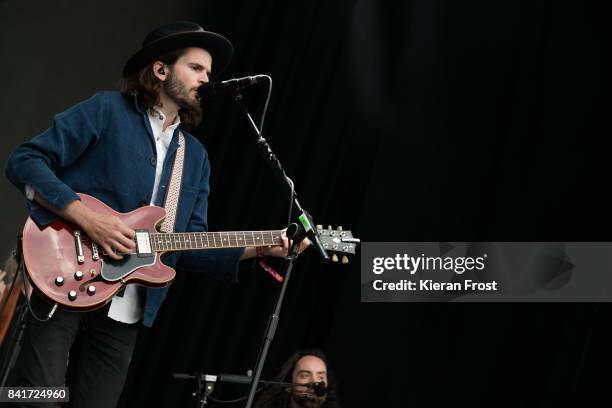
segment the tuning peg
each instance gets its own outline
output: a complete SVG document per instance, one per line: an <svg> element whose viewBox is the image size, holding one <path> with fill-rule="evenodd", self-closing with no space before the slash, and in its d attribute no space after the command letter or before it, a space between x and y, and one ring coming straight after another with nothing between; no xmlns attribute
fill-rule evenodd
<svg viewBox="0 0 612 408"><path fill-rule="evenodd" d="M331 258L332 260L332 262L338 262L338 258L336 254L333 254Z"/></svg>
<svg viewBox="0 0 612 408"><path fill-rule="evenodd" d="M341 259L341 261L343 264L347 264L349 261L348 257L345 255L343 255Z"/></svg>
<svg viewBox="0 0 612 408"><path fill-rule="evenodd" d="M333 229L331 225L328 225L328 230L332 230Z"/></svg>
<svg viewBox="0 0 612 408"><path fill-rule="evenodd" d="M323 225L321 224L317 224L316 226L317 230L321 230L323 229Z"/></svg>
<svg viewBox="0 0 612 408"><path fill-rule="evenodd" d="M337 229L338 231L342 231L343 230L342 226L338 226Z"/></svg>

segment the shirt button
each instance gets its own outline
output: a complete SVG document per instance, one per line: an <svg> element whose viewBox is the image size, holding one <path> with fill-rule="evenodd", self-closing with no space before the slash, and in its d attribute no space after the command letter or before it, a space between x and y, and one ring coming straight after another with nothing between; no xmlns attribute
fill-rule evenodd
<svg viewBox="0 0 612 408"><path fill-rule="evenodd" d="M156 158L154 157L153 156L150 160L150 164L154 167L156 166Z"/></svg>

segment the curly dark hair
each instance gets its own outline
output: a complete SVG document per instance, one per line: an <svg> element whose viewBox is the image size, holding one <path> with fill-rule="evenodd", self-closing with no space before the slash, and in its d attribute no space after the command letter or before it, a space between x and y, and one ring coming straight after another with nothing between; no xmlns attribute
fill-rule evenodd
<svg viewBox="0 0 612 408"><path fill-rule="evenodd" d="M126 97L137 95L139 103L148 109L160 104L160 91L162 87L162 82L153 73L152 67L156 61L160 61L171 67L179 58L185 54L186 49L178 49L160 56L153 61L142 68L130 77L120 79L118 85L120 92ZM190 130L196 127L201 121L202 113L191 109L182 108L178 111L181 121L181 125Z"/></svg>
<svg viewBox="0 0 612 408"><path fill-rule="evenodd" d="M301 349L292 354L285 362L277 374L272 381L292 383L293 372L298 361L305 356L314 356L320 358L325 364L327 368L327 396L326 401L320 406L323 408L339 408L338 400L335 388L335 382L329 366L328 361L324 353L319 348L312 348L308 349ZM291 394L284 389L273 386L262 392L255 405L255 408L284 408L291 407L290 400Z"/></svg>

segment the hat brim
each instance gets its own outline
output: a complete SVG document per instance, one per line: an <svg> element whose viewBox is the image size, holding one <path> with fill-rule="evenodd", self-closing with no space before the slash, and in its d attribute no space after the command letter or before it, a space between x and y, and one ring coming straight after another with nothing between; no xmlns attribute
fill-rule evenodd
<svg viewBox="0 0 612 408"><path fill-rule="evenodd" d="M165 54L181 48L196 47L205 49L211 54L212 58L211 77L216 77L227 68L233 54L233 47L230 41L224 37L216 33L207 31L199 32L187 32L170 35L151 43L144 47L132 56L124 66L123 73L124 78L131 76L143 67L157 58Z"/></svg>

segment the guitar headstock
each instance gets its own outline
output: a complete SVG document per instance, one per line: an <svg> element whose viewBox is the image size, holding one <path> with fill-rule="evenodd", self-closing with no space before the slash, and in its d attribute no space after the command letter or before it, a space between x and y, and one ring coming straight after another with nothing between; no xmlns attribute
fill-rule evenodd
<svg viewBox="0 0 612 408"><path fill-rule="evenodd" d="M338 255L335 253L350 254L356 254L356 247L360 244L360 239L354 237L351 231L345 230L340 226L335 229L333 229L331 225L325 230L322 225L317 225L317 231L320 237L321 244L328 252L332 253L331 258L333 262L338 262ZM346 255L342 255L342 263L348 263L348 258Z"/></svg>

